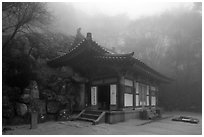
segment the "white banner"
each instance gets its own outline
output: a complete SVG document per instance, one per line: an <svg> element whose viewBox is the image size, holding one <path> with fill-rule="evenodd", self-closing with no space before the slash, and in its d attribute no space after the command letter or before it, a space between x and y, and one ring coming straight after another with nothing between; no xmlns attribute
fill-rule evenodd
<svg viewBox="0 0 204 137"><path fill-rule="evenodd" d="M116 95L117 91L116 86L117 85L113 84L111 85L110 86L110 104L112 105L116 105Z"/></svg>
<svg viewBox="0 0 204 137"><path fill-rule="evenodd" d="M93 105L97 105L97 87L91 87L91 104Z"/></svg>

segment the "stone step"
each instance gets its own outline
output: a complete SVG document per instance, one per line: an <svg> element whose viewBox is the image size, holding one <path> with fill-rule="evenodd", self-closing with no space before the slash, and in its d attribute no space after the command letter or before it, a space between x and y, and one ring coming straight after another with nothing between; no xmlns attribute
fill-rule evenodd
<svg viewBox="0 0 204 137"><path fill-rule="evenodd" d="M81 117L80 117L76 119L81 120L87 121L94 122L96 121L93 119Z"/></svg>
<svg viewBox="0 0 204 137"><path fill-rule="evenodd" d="M93 119L96 120L100 115L91 114L83 113L83 115L82 113L80 117Z"/></svg>
<svg viewBox="0 0 204 137"><path fill-rule="evenodd" d="M91 124L95 124L93 125L98 124L102 122L105 122L105 113L104 111L90 110L84 110L82 111L81 111L75 119L76 121L76 119L79 120L89 121L93 123Z"/></svg>
<svg viewBox="0 0 204 137"><path fill-rule="evenodd" d="M91 110L87 110L83 113L89 114L102 115L100 114L104 111L99 111Z"/></svg>

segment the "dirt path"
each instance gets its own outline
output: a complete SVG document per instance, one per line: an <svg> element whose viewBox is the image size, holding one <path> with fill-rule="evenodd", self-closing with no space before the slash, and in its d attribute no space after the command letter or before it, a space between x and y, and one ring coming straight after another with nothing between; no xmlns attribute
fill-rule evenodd
<svg viewBox="0 0 204 137"><path fill-rule="evenodd" d="M11 130L4 133L2 134L13 135L23 135L21 134L28 135L67 135L65 134L74 135L90 135L88 134L95 135L122 135L131 134L129 135L138 134L144 134L146 135L151 134L166 135L171 134L178 135L182 134L183 135L202 134L202 114L195 113L181 112L173 112L169 113L166 113L163 115L164 119L156 120L157 121L143 120L135 119L124 122L122 122L115 124L106 124L92 125L91 123L87 122L80 121L52 122L48 122L40 124L39 124L37 129L33 129L31 130L29 129L29 125L15 126L10 126ZM200 120L199 124L195 124L180 122L171 121L172 117L180 116L178 115L192 116L199 119Z"/></svg>

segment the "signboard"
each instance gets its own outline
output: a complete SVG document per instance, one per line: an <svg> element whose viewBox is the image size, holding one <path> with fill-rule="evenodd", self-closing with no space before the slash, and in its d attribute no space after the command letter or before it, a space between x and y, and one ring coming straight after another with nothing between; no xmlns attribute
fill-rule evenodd
<svg viewBox="0 0 204 137"><path fill-rule="evenodd" d="M156 105L156 97L154 96L152 96L151 101L151 105L154 106Z"/></svg>
<svg viewBox="0 0 204 137"><path fill-rule="evenodd" d="M116 86L117 85L113 84L111 85L110 86L110 104L112 105L116 105L116 93L117 91Z"/></svg>
<svg viewBox="0 0 204 137"><path fill-rule="evenodd" d="M91 87L91 105L97 105L97 87Z"/></svg>

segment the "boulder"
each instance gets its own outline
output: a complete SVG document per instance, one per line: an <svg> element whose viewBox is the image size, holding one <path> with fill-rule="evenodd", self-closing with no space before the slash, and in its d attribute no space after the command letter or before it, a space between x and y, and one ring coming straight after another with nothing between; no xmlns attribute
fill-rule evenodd
<svg viewBox="0 0 204 137"><path fill-rule="evenodd" d="M3 96L2 99L2 106L4 107L8 107L12 104L11 103L8 96Z"/></svg>
<svg viewBox="0 0 204 137"><path fill-rule="evenodd" d="M23 94L30 94L30 89L29 88L25 88L23 91Z"/></svg>
<svg viewBox="0 0 204 137"><path fill-rule="evenodd" d="M61 85L61 89L59 93L59 94L63 95L66 94L66 83L64 83Z"/></svg>
<svg viewBox="0 0 204 137"><path fill-rule="evenodd" d="M14 116L15 113L14 108L12 104L7 96L3 96L2 99L2 116L6 118L10 118Z"/></svg>
<svg viewBox="0 0 204 137"><path fill-rule="evenodd" d="M61 103L63 105L67 104L68 102L69 104L69 100L65 97L67 96L60 95L57 95L56 100L57 101Z"/></svg>
<svg viewBox="0 0 204 137"><path fill-rule="evenodd" d="M8 119L4 118L2 118L2 126L6 126L8 123Z"/></svg>
<svg viewBox="0 0 204 137"><path fill-rule="evenodd" d="M12 88L8 86L4 83L2 83L2 93L3 95L7 95L11 90L12 92Z"/></svg>
<svg viewBox="0 0 204 137"><path fill-rule="evenodd" d="M23 117L19 116L17 116L13 117L15 118L9 119L8 124L13 125L18 125L25 124L25 119Z"/></svg>
<svg viewBox="0 0 204 137"><path fill-rule="evenodd" d="M56 101L49 101L47 104L47 113L49 113L54 114L58 112L60 108L60 102Z"/></svg>
<svg viewBox="0 0 204 137"><path fill-rule="evenodd" d="M41 123L48 121L47 120L47 115L45 114L39 114L38 118L38 122Z"/></svg>
<svg viewBox="0 0 204 137"><path fill-rule="evenodd" d="M28 111L27 105L22 103L17 103L16 106L16 111L19 116L24 116Z"/></svg>
<svg viewBox="0 0 204 137"><path fill-rule="evenodd" d="M41 96L43 99L48 100L55 100L56 99L56 95L54 91L47 89L46 89L42 91Z"/></svg>
<svg viewBox="0 0 204 137"><path fill-rule="evenodd" d="M57 120L60 121L66 121L70 119L70 110L68 109L63 109L59 111L57 115Z"/></svg>
<svg viewBox="0 0 204 137"><path fill-rule="evenodd" d="M46 102L42 100L38 100L40 101L36 101L38 102L36 103L38 108L38 113L41 114L46 114Z"/></svg>
<svg viewBox="0 0 204 137"><path fill-rule="evenodd" d="M17 87L13 87L15 88L12 88L12 90L9 90L9 92L7 94L10 100L14 101L18 100L21 94L21 89Z"/></svg>
<svg viewBox="0 0 204 137"><path fill-rule="evenodd" d="M47 120L49 121L56 120L56 114L47 114L46 117Z"/></svg>
<svg viewBox="0 0 204 137"><path fill-rule="evenodd" d="M30 94L24 94L22 95L21 95L19 100L21 101L19 102L25 103L29 103L31 101L31 97Z"/></svg>
<svg viewBox="0 0 204 137"><path fill-rule="evenodd" d="M31 94L30 94L32 98L34 98L38 99L39 97L39 90L37 89L31 89Z"/></svg>
<svg viewBox="0 0 204 137"><path fill-rule="evenodd" d="M14 107L12 105L9 107L3 107L2 110L2 116L6 118L12 118L15 114Z"/></svg>

